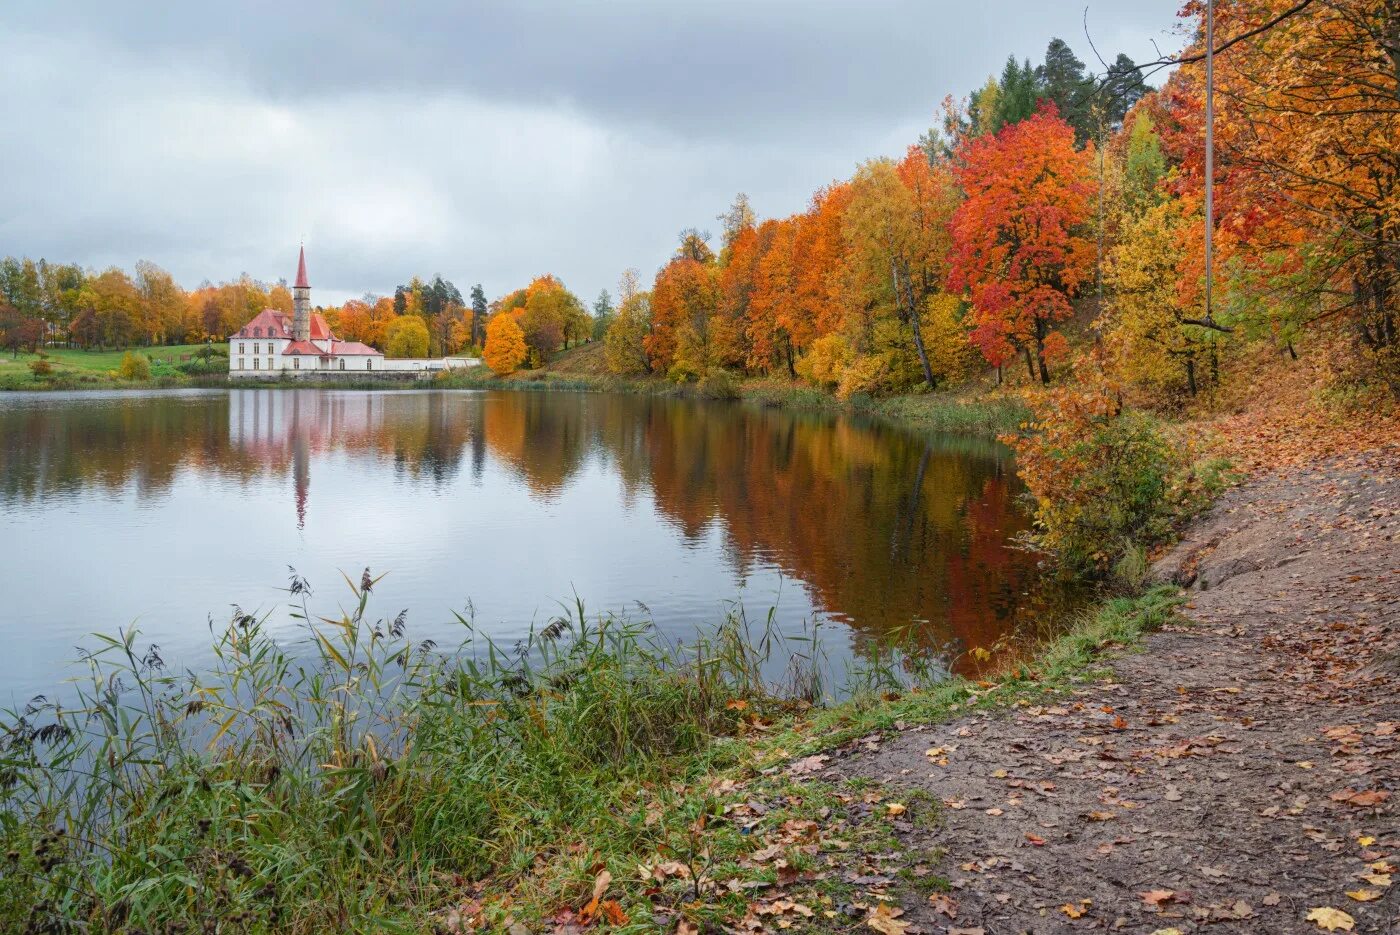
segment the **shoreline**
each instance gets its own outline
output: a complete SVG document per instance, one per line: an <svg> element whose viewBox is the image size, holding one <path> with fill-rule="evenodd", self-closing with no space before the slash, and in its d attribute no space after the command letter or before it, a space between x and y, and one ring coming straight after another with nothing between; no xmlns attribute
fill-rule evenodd
<svg viewBox="0 0 1400 935"><path fill-rule="evenodd" d="M1013 391L951 393L937 392L878 397L859 396L847 401L811 386L769 379L738 380L721 395L692 384L678 385L658 378L647 380L561 376L546 371L515 378L453 374L449 377L423 380L369 381L343 380L325 384L294 380L231 380L221 376L206 378L159 378L141 382L115 380L51 380L31 386L0 384L0 400L6 392L122 393L139 391L264 389L275 390L353 390L383 392L462 389L519 392L568 392L609 393L713 401L733 401L796 412L817 412L871 417L921 431L996 437L1016 430L1027 416L1027 409Z"/></svg>

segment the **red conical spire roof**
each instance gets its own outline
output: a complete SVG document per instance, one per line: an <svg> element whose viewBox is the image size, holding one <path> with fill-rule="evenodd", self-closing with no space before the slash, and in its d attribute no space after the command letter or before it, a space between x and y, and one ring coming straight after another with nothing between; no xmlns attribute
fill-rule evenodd
<svg viewBox="0 0 1400 935"><path fill-rule="evenodd" d="M309 288L309 284L306 267L304 251L304 246L302 246L300 251L297 275L294 286L298 288Z"/></svg>

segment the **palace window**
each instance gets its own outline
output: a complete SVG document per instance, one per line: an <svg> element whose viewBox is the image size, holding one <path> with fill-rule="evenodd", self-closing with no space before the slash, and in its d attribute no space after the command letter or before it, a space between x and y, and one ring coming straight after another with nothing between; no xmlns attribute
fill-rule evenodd
<svg viewBox="0 0 1400 935"><path fill-rule="evenodd" d="M339 369L344 371L345 367L345 361L342 357L339 361Z"/></svg>
<svg viewBox="0 0 1400 935"><path fill-rule="evenodd" d="M372 370L372 358L366 358L366 370Z"/></svg>
<svg viewBox="0 0 1400 935"><path fill-rule="evenodd" d="M243 370L243 361L240 357L237 361L236 369Z"/></svg>
<svg viewBox="0 0 1400 935"><path fill-rule="evenodd" d="M252 362L252 369L257 370L259 369L259 359L254 358Z"/></svg>
<svg viewBox="0 0 1400 935"><path fill-rule="evenodd" d="M300 357L294 357L293 361L294 365L294 369L300 369Z"/></svg>
<svg viewBox="0 0 1400 935"><path fill-rule="evenodd" d="M273 362L272 358L268 358L267 363L267 367L266 369L270 370L274 369Z"/></svg>

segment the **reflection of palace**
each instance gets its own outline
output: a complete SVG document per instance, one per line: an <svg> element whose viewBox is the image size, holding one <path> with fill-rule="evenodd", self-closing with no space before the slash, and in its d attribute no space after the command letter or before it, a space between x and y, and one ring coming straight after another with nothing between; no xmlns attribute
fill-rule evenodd
<svg viewBox="0 0 1400 935"><path fill-rule="evenodd" d="M234 390L228 394L228 439L232 449L270 468L290 468L299 527L304 525L310 485L310 457L334 450L392 459L396 469L443 479L454 472L470 432L471 421L458 411L454 420L450 397L440 394L390 394L359 392L340 393L311 390Z"/></svg>

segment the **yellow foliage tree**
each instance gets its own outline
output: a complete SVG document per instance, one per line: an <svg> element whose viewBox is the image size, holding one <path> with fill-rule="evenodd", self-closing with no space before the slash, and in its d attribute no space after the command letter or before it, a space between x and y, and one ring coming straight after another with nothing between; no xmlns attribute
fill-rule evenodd
<svg viewBox="0 0 1400 935"><path fill-rule="evenodd" d="M958 383L968 379L979 370L981 356L968 340L968 331L960 315L962 304L957 296L944 292L938 292L928 297L922 317L923 337L930 365L939 385Z"/></svg>
<svg viewBox="0 0 1400 935"><path fill-rule="evenodd" d="M492 317L486 326L486 337L483 357L488 366L499 375L504 375L514 372L527 357L528 352L523 331L510 313L502 312Z"/></svg>
<svg viewBox="0 0 1400 935"><path fill-rule="evenodd" d="M622 375L645 374L651 369L645 343L650 327L650 292L634 292L625 297L609 325L604 340L604 350L607 366L610 372Z"/></svg>
<svg viewBox="0 0 1400 935"><path fill-rule="evenodd" d="M428 352L429 338L428 329L422 318L417 315L407 314L399 317L390 322L386 331L384 354L391 358L416 358L425 357Z"/></svg>
<svg viewBox="0 0 1400 935"><path fill-rule="evenodd" d="M844 372L854 356L849 344L841 335L831 334L815 339L805 355L797 361L795 368L799 376L816 386L823 388L833 388L840 383Z"/></svg>
<svg viewBox="0 0 1400 935"><path fill-rule="evenodd" d="M1181 267L1185 260L1182 233L1188 223L1199 224L1199 219L1186 217L1179 200L1167 199L1124 223L1119 242L1111 251L1104 279L1113 296L1106 338L1118 371L1129 384L1155 394L1172 396L1196 391L1198 367L1209 348L1210 332L1182 321L1187 315L1177 291Z"/></svg>

